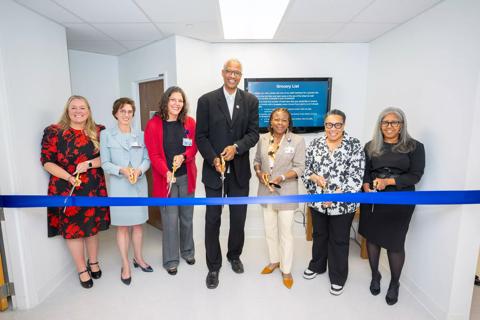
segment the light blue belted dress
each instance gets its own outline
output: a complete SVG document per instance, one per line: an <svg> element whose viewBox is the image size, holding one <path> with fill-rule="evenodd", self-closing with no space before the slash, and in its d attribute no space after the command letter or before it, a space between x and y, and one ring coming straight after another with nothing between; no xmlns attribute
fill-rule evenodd
<svg viewBox="0 0 480 320"><path fill-rule="evenodd" d="M100 142L100 155L103 169L107 177L107 185L108 195L114 197L148 197L148 187L145 173L150 167L150 162L144 140L144 135L142 131L135 130L132 128L130 133L122 133L117 126L101 131ZM131 226L145 223L148 218L148 207L111 207L111 224L118 226ZM129 166L140 169L142 173L135 184L131 184L127 178L120 173L120 168Z"/></svg>

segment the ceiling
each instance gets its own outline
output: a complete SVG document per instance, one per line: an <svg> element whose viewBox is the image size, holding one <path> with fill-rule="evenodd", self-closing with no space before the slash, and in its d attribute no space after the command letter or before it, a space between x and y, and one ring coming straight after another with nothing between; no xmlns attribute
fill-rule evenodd
<svg viewBox="0 0 480 320"><path fill-rule="evenodd" d="M85 51L111 55L119 55L173 35L179 35L209 42L232 42L223 38L222 24L217 0L65 0L14 0L19 4L45 17L66 27L68 48ZM254 42L292 42L368 43L434 6L443 0L290 0L287 10L273 39ZM253 42L248 40L239 42Z"/></svg>

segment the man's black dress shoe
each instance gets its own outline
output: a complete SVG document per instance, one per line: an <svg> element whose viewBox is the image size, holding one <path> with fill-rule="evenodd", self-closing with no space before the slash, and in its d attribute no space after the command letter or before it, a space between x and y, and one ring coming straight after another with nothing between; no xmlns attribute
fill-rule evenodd
<svg viewBox="0 0 480 320"><path fill-rule="evenodd" d="M102 272L99 267L99 270L94 272L94 271L91 270L91 265L96 265L100 264L97 262L99 261L92 263L88 260L87 261L87 268L91 275L93 279L98 279L102 276Z"/></svg>
<svg viewBox="0 0 480 320"><path fill-rule="evenodd" d="M136 268L140 267L140 269L144 272L153 272L153 268L149 265L148 264L146 268L145 266L145 268L141 266L141 265L137 263L135 259L133 259L133 266Z"/></svg>
<svg viewBox="0 0 480 320"><path fill-rule="evenodd" d="M126 285L130 285L131 281L131 276L127 278L123 278L122 276L123 270L123 268L121 268L121 273L120 278L122 282Z"/></svg>
<svg viewBox="0 0 480 320"><path fill-rule="evenodd" d="M385 298L388 305L393 305L398 302L399 286L400 286L399 282L393 283L391 282L390 284Z"/></svg>
<svg viewBox="0 0 480 320"><path fill-rule="evenodd" d="M172 275L176 275L177 273L177 268L175 267L171 268L168 268L167 270L168 274Z"/></svg>
<svg viewBox="0 0 480 320"><path fill-rule="evenodd" d="M80 275L87 272L88 273L89 273L88 269L85 270L81 272L78 272L79 279L80 283L83 288L87 288L87 289L92 287L93 285L93 281L90 277L90 279L86 281L82 281L80 278Z"/></svg>
<svg viewBox="0 0 480 320"><path fill-rule="evenodd" d="M381 289L380 285L381 275L378 271L377 274L373 276L372 277L371 283L370 286L370 290L371 294L375 296L379 294Z"/></svg>
<svg viewBox="0 0 480 320"><path fill-rule="evenodd" d="M195 258L187 258L189 259L185 259L186 263L190 265L194 265L196 261Z"/></svg>
<svg viewBox="0 0 480 320"><path fill-rule="evenodd" d="M474 283L476 286L480 286L480 280L479 276L478 277L476 274Z"/></svg>
<svg viewBox="0 0 480 320"><path fill-rule="evenodd" d="M228 259L228 260L231 264L232 269L235 273L239 273L239 274L244 272L244 268L242 263L240 259Z"/></svg>
<svg viewBox="0 0 480 320"><path fill-rule="evenodd" d="M218 275L219 277L219 271L211 271L207 274L206 283L207 288L211 289L215 289L218 286L219 282Z"/></svg>

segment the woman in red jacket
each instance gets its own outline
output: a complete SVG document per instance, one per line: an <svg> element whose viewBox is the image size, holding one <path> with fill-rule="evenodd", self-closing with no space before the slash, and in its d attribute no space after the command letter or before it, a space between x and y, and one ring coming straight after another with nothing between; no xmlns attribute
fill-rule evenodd
<svg viewBox="0 0 480 320"><path fill-rule="evenodd" d="M197 149L195 142L195 120L187 115L188 107L184 91L178 87L169 87L164 94L160 102L159 110L147 124L145 131L145 143L150 157L153 176L153 196L158 197L173 197L184 198L193 197L195 192L197 171L195 161L195 156ZM170 275L176 275L180 255L190 265L195 264L193 233L193 206L165 206L160 208L162 220L163 231L162 235L163 265Z"/></svg>

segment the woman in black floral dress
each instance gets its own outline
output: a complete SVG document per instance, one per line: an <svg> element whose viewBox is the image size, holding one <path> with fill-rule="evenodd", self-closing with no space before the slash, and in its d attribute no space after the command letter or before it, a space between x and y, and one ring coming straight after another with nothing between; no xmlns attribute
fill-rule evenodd
<svg viewBox="0 0 480 320"><path fill-rule="evenodd" d="M42 140L41 161L46 171L50 173L48 195L58 195L67 196L75 184L72 196L107 196L105 180L99 156L99 140L100 132L105 127L95 124L91 115L91 111L88 101L82 96L73 96L68 99L62 116L59 122L46 128ZM62 235L66 240L67 245L76 265L81 285L85 288L89 288L93 286L92 278L97 279L101 277L101 271L97 262L98 242L98 232L109 228L110 220L109 207L65 207L48 207L48 237ZM87 264L85 262L85 246L88 254ZM79 181L75 181L78 173Z"/></svg>

